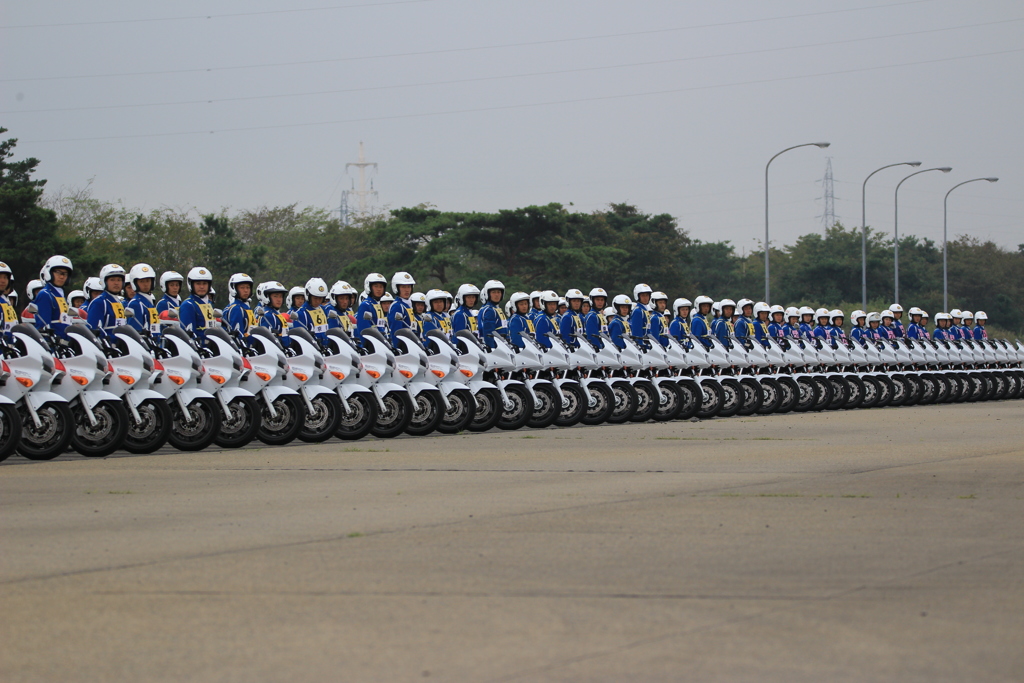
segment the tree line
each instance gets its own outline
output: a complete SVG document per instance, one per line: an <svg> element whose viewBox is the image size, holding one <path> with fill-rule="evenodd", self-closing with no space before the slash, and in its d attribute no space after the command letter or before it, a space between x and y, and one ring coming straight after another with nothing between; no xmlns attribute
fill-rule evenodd
<svg viewBox="0 0 1024 683"><path fill-rule="evenodd" d="M508 291L604 287L610 294L631 293L634 283L645 282L671 297L763 298L763 250L740 255L729 241L702 242L669 214L647 214L634 205L613 203L601 210L583 214L557 203L491 212L444 212L428 205L398 209L344 226L329 210L295 205L203 213L191 208L163 208L145 212L94 197L89 187L44 194L44 181L31 178L39 160L11 161L16 140L0 141L0 233L3 259L14 269L20 291L46 257L62 252L75 262L75 286L108 262L130 265L145 260L159 272L205 265L213 271L222 300L227 295L226 280L233 272L246 272L258 281L276 278L291 288L316 275L330 282L342 278L360 289L366 273L408 270L417 278L419 291L435 287L453 291L462 283L501 279ZM772 298L775 303L843 308L848 313L861 305L861 232L838 223L820 233L809 233L771 253ZM962 235L949 244L949 286L952 306L987 312L994 327L1016 335L1024 329L1024 245L1012 252L992 243ZM900 238L901 302L938 313L942 304L942 250L934 241L909 235ZM868 278L871 310L881 310L892 302L892 238L868 228Z"/></svg>

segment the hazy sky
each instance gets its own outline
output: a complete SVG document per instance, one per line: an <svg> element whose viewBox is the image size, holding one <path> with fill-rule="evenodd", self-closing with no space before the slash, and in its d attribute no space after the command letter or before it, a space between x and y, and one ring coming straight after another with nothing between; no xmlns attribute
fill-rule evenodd
<svg viewBox="0 0 1024 683"><path fill-rule="evenodd" d="M859 225L861 182L870 171L889 163L914 160L955 170L913 177L900 190L900 230L941 240L943 194L958 181L996 175L1001 182L968 184L950 197L950 235L966 232L1013 247L1024 241L1024 3L1017 1L891 0L731 0L701 3L672 0L341 0L89 1L0 1L0 123L19 139L18 156L37 156L50 189L82 186L92 178L95 196L149 209L167 205L208 211L294 203L334 208L351 179L343 170L364 140L368 158L381 164L374 181L382 204L397 207L429 202L445 210L491 210L558 201L589 212L615 200L633 202L648 212L674 214L691 234L703 240L727 239L746 251L763 239L764 165L773 154L788 146L824 139L832 148L793 150L771 164L772 239L790 242L799 234L820 229L826 155L833 158L837 215L849 225ZM894 186L911 168L881 171L868 186L868 223L892 231Z"/></svg>

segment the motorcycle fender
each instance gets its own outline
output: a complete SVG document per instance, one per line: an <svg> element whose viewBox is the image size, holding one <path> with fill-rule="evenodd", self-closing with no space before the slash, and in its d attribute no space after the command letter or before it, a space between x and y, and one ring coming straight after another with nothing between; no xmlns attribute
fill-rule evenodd
<svg viewBox="0 0 1024 683"><path fill-rule="evenodd" d="M148 389L138 389L136 390L131 390L127 395L132 406L137 407L147 400L165 400L165 397L161 394L155 391Z"/></svg>
<svg viewBox="0 0 1024 683"><path fill-rule="evenodd" d="M318 395L325 394L337 395L335 391L319 384L309 385L307 384L302 387L300 392L306 405L307 410L311 413L315 412L314 406L312 404L312 398Z"/></svg>
<svg viewBox="0 0 1024 683"><path fill-rule="evenodd" d="M182 389L177 392L186 407L196 400L203 399L214 399L214 396L210 393L204 390L196 388L190 388L186 389Z"/></svg>
<svg viewBox="0 0 1024 683"><path fill-rule="evenodd" d="M84 404L90 411L97 406L100 402L109 401L120 403L121 401L120 397L110 392L101 390L87 390L81 394L81 398Z"/></svg>
<svg viewBox="0 0 1024 683"><path fill-rule="evenodd" d="M530 379L525 383L535 402L537 402L538 398L534 389L537 385L544 384L552 384L549 380L543 379ZM556 384L555 388L559 396L560 401L564 402L565 398L560 389Z"/></svg>
<svg viewBox="0 0 1024 683"><path fill-rule="evenodd" d="M6 396L0 395L0 404L7 404L14 405L16 402L7 397Z"/></svg>
<svg viewBox="0 0 1024 683"><path fill-rule="evenodd" d="M505 406L509 406L510 404L505 387L514 384L523 385L521 381L509 379L498 380L497 387L500 395ZM536 400L536 397L531 388L529 390L534 400Z"/></svg>
<svg viewBox="0 0 1024 683"><path fill-rule="evenodd" d="M451 407L447 397L444 392L440 390L438 386L431 383L419 381L409 382L407 386L408 391L411 397L415 397L422 393L434 391L439 393L446 410Z"/></svg>
<svg viewBox="0 0 1024 683"><path fill-rule="evenodd" d="M377 383L373 384L373 391L377 398L381 411L385 411L386 407L383 402L383 397L392 392L403 392L408 393L407 388L395 383L389 382Z"/></svg>
<svg viewBox="0 0 1024 683"><path fill-rule="evenodd" d="M265 394L266 399L272 402L281 396L286 395L297 395L298 393L296 390L285 386L278 385L276 386L267 386L262 390Z"/></svg>
<svg viewBox="0 0 1024 683"><path fill-rule="evenodd" d="M479 379L471 379L468 383L469 388L474 395L485 389L493 389L497 388L495 385L485 380Z"/></svg>

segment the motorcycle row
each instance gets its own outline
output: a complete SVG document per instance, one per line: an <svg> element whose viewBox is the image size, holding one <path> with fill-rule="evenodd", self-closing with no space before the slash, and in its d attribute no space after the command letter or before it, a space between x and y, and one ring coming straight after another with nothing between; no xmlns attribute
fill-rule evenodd
<svg viewBox="0 0 1024 683"><path fill-rule="evenodd" d="M449 336L433 329L420 337L408 329L398 330L391 341L375 328L364 329L360 345L342 328L327 329L325 342L301 328L291 328L287 341L256 325L244 341L221 327L209 327L201 344L167 315L161 321L162 344L126 325L108 337L89 330L77 309L71 309L66 343L56 344L30 324L16 324L0 342L0 461L16 451L30 460L51 460L71 448L86 457L103 457L119 449L148 454L166 445L195 452L212 445L236 449L257 440L270 445L343 439L473 431L671 420L1021 398L1024 393L1024 346L1001 340L877 340L769 338L765 343L733 337L725 342L714 337L691 346L669 337L667 345L624 336L621 350L605 335L602 349L580 336L574 349L552 334L550 349L525 334L521 350L500 333L493 336L494 348L466 329Z"/></svg>

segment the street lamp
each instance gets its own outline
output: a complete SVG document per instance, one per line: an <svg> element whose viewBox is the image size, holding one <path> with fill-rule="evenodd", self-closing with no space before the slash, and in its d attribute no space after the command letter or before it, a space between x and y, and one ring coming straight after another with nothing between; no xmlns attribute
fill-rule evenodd
<svg viewBox="0 0 1024 683"><path fill-rule="evenodd" d="M952 169L951 167L936 167L915 172L907 176L897 184L894 195L895 199L894 230L895 239L894 246L894 299L895 303L899 303L899 256L898 233L898 193L900 186L910 178L920 174L932 171L941 171L948 174Z"/></svg>
<svg viewBox="0 0 1024 683"><path fill-rule="evenodd" d="M943 311L948 311L948 289L947 234L948 196L952 191L961 186L970 183L984 180L993 183L998 181L998 177L985 177L983 178L977 178L962 182L952 187L946 194L944 200L944 216L943 239L943 290L944 294L943 307Z"/></svg>
<svg viewBox="0 0 1024 683"><path fill-rule="evenodd" d="M884 166L874 171L866 177L862 185L862 298L864 311L868 309L867 298L866 248L866 183L873 175L882 170L894 167L905 165L913 167L918 167L922 164L919 160L914 162L902 162Z"/></svg>
<svg viewBox="0 0 1024 683"><path fill-rule="evenodd" d="M790 147L783 150L771 157L766 165L765 174L765 241L764 245L765 249L765 303L770 303L769 262L770 243L769 238L769 201L768 172L771 162L780 155L791 150L802 147L813 146L824 149L830 146L830 142L817 142L815 143L806 143Z"/></svg>

